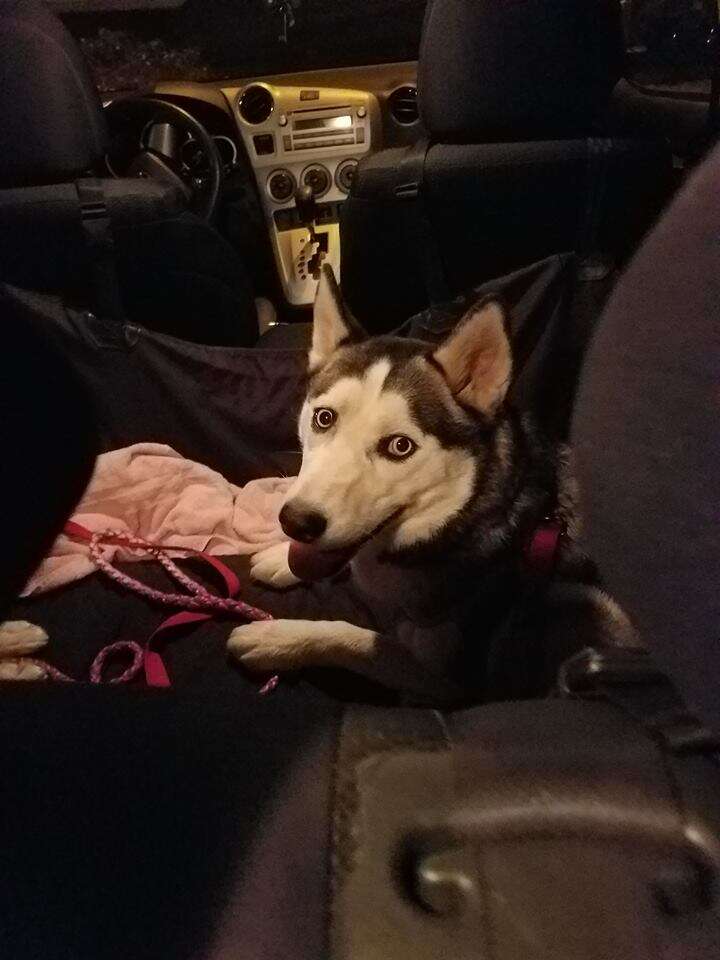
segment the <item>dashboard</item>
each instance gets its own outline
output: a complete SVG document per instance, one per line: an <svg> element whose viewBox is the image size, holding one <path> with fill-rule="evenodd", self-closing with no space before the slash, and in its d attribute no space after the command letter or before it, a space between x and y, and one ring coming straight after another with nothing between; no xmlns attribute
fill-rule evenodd
<svg viewBox="0 0 720 960"><path fill-rule="evenodd" d="M202 123L204 113L215 122L205 126L216 139L226 170L238 165L238 152L253 180L284 297L289 306L304 307L313 302L321 261L331 264L339 280L342 269L339 223L340 210L351 189L357 164L365 155L384 146L412 142L420 136L415 97L415 64L397 64L256 79L227 84L164 84L157 87L154 95L180 100ZM315 227L311 230L302 222L295 193L302 186L310 190L316 206ZM187 144L188 160L192 160L192 144ZM221 126L217 125L221 110L224 115ZM234 139L240 149L233 153ZM230 119L233 137L226 124Z"/></svg>
<svg viewBox="0 0 720 960"><path fill-rule="evenodd" d="M290 305L300 306L312 303L321 259L331 264L339 277L341 269L339 226L339 207L349 193L358 160L371 149L380 120L378 103L371 94L357 90L286 86L255 82L240 88L230 88L223 91L233 107L238 127L254 172L285 296ZM302 224L295 200L296 189L302 186L309 187L317 204L316 229L312 232Z"/></svg>

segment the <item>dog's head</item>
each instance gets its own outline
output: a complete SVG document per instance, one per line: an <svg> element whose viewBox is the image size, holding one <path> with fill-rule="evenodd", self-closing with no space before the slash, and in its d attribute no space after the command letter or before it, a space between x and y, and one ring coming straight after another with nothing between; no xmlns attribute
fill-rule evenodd
<svg viewBox="0 0 720 960"><path fill-rule="evenodd" d="M315 304L312 343L309 359L309 387L298 425L303 451L302 467L279 516L284 530L292 539L290 565L304 579L327 575L342 566L362 544L383 530L389 549L402 549L431 540L471 499L483 467L483 445L477 438L491 430L503 405L510 380L512 361L504 311L496 301L485 301L468 312L451 336L435 349L422 342L390 337L365 339L345 313L331 269L323 269Z"/></svg>

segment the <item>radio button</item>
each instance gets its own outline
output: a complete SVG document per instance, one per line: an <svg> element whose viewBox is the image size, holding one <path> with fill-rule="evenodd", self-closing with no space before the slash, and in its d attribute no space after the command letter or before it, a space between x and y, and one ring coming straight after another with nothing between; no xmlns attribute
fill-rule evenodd
<svg viewBox="0 0 720 960"><path fill-rule="evenodd" d="M362 105L358 107L357 111L357 115L359 118L363 118L367 115L367 111L366 107Z"/></svg>
<svg viewBox="0 0 720 960"><path fill-rule="evenodd" d="M271 155L275 152L275 144L273 134L260 134L254 136L253 139L256 153L258 156Z"/></svg>

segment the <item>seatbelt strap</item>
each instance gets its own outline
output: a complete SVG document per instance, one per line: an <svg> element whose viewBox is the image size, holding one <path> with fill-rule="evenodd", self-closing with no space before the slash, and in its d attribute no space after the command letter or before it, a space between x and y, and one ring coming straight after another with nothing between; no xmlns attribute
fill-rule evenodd
<svg viewBox="0 0 720 960"><path fill-rule="evenodd" d="M600 138L587 138L588 158L588 183L584 216L581 223L577 243L577 249L580 262L579 271L581 279L590 280L605 279L614 267L600 248L600 239L599 235L607 190L609 159L613 150L612 140Z"/></svg>
<svg viewBox="0 0 720 960"><path fill-rule="evenodd" d="M711 65L711 82L708 108L707 133L711 145L720 133L720 39L717 28L714 28L707 42L707 51Z"/></svg>
<svg viewBox="0 0 720 960"><path fill-rule="evenodd" d="M422 139L408 149L398 168L398 177L394 191L396 199L405 204L408 215L407 221L414 234L413 240L420 255L419 261L430 306L451 299L440 249L435 236L428 210L425 176L426 159L430 144L429 140Z"/></svg>
<svg viewBox="0 0 720 960"><path fill-rule="evenodd" d="M103 316L122 324L125 320L116 268L114 239L112 225L105 200L103 181L98 179L82 179L75 182L79 202L81 222L92 275L96 309Z"/></svg>
<svg viewBox="0 0 720 960"><path fill-rule="evenodd" d="M586 648L573 656L562 665L558 680L558 689L561 696L583 699L600 699L615 705L659 740L673 753L683 755L691 753L716 754L720 751L720 739L707 729L689 710L672 682L655 664L650 655L642 649L615 648L607 649Z"/></svg>

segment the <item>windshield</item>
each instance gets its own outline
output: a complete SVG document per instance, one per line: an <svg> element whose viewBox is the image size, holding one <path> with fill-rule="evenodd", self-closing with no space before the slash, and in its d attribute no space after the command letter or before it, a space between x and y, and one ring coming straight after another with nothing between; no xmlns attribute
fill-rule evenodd
<svg viewBox="0 0 720 960"><path fill-rule="evenodd" d="M101 92L146 90L163 80L205 80L225 78L243 78L259 75L417 59L425 0L286 0L188 0L176 9L116 11L82 12L63 12L63 20L79 40L92 68ZM82 8L81 0L59 6ZM285 23L284 11L295 24Z"/></svg>

